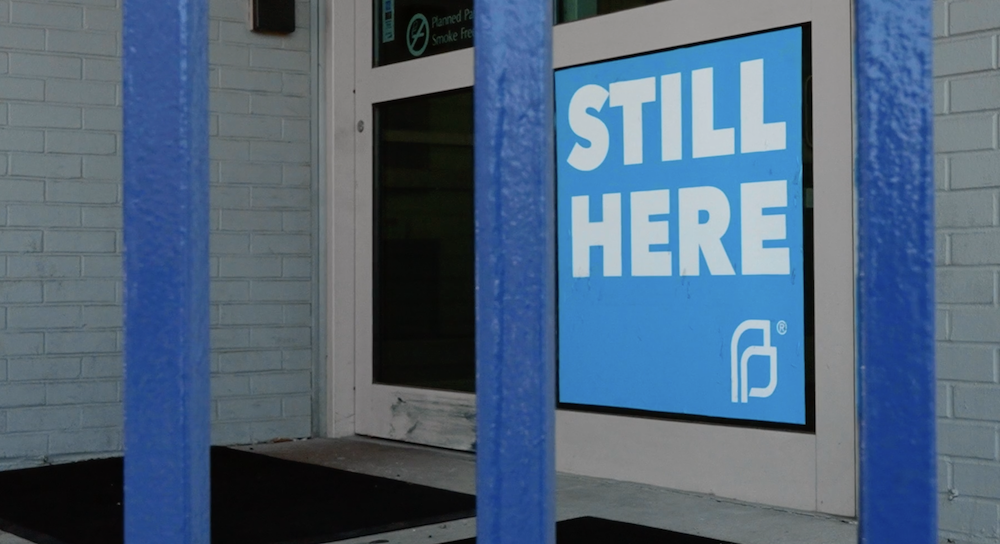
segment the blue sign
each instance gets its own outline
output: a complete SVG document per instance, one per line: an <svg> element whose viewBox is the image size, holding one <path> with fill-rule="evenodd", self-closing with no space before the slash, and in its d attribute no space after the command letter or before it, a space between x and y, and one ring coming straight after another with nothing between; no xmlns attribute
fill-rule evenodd
<svg viewBox="0 0 1000 544"><path fill-rule="evenodd" d="M559 292L559 399L560 403L799 425L806 424L805 274L803 240L803 29L792 28L563 70L556 72L558 280Z"/></svg>

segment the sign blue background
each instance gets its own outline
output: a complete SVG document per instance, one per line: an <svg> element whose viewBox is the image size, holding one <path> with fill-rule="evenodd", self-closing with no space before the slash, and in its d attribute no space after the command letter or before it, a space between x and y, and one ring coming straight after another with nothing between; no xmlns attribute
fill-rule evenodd
<svg viewBox="0 0 1000 544"><path fill-rule="evenodd" d="M556 76L558 277L559 283L559 401L563 403L792 424L806 424L804 271L803 262L802 77L802 28L793 28L601 63L558 70ZM587 113L604 121L610 134L610 147L603 164L591 171L578 171L566 161L575 144L588 148L592 143L576 135L569 125L569 104L576 90L591 83L607 89L612 82L657 77L657 101L643 104L643 164L624 165L622 137L622 108L605 103L601 110ZM730 203L731 219L722 243L737 275L712 276L701 256L701 276L679 276L678 188L710 186L723 190ZM787 208L766 208L763 213L786 215L786 240L765 241L763 247L789 247L790 275L741 275L740 183L787 180ZM591 222L602 220L602 194L621 193L622 276L604 277L601 247L590 249L590 277L574 278L572 272L571 197L589 195ZM731 340L738 325L750 319L770 321L770 341L778 353L778 385L771 396L733 403L731 396ZM672 250L673 276L632 277L629 192L670 189L670 213L649 219L669 221L669 244L651 246L651 250ZM740 148L740 62L764 59L764 123L786 122L786 149L742 154ZM692 159L691 112L691 71L711 67L714 71L714 128L735 127L735 155ZM683 160L661 162L659 75L682 73ZM769 382L769 358L756 356L749 359L749 387L765 387ZM748 331L739 342L738 354L763 340L761 331Z"/></svg>

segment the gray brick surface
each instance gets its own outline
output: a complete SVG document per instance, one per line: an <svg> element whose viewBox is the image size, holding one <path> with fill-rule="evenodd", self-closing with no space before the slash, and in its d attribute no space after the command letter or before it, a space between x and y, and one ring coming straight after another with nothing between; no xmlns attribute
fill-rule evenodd
<svg viewBox="0 0 1000 544"><path fill-rule="evenodd" d="M254 372L273 370L278 370L282 368L282 352L276 351L254 350L256 351L246 351L226 353L221 353L219 357L220 370L225 373Z"/></svg>
<svg viewBox="0 0 1000 544"><path fill-rule="evenodd" d="M943 270L938 273L937 282L937 299L939 303L960 304L992 304L994 300L994 271L987 269L956 269L954 270Z"/></svg>
<svg viewBox="0 0 1000 544"><path fill-rule="evenodd" d="M16 128L0 128L0 151L15 151L40 152L44 150L44 133L40 131L15 129Z"/></svg>
<svg viewBox="0 0 1000 544"><path fill-rule="evenodd" d="M253 442L249 423L241 422L233 422L215 421L212 426L212 431L211 438L213 443L222 445L245 444Z"/></svg>
<svg viewBox="0 0 1000 544"><path fill-rule="evenodd" d="M968 190L966 191L951 191L938 193L936 200L936 222L938 227L986 227L994 225L996 213L996 192L991 190Z"/></svg>
<svg viewBox="0 0 1000 544"><path fill-rule="evenodd" d="M963 496L968 496L984 498L992 498L1000 486L1000 464L986 463L956 462L954 466L954 487Z"/></svg>
<svg viewBox="0 0 1000 544"><path fill-rule="evenodd" d="M30 100L39 101L44 99L45 81L40 79L19 78L11 76L6 76L0 80L0 99L11 100Z"/></svg>
<svg viewBox="0 0 1000 544"><path fill-rule="evenodd" d="M15 255L7 257L7 276L13 278L41 278L64 277L75 277L80 275L80 256L49 256L27 255Z"/></svg>
<svg viewBox="0 0 1000 544"><path fill-rule="evenodd" d="M0 231L0 252L31 253L41 251L42 245L42 232L35 230L11 230Z"/></svg>
<svg viewBox="0 0 1000 544"><path fill-rule="evenodd" d="M240 305L234 304L227 304L220 307L220 323L224 325L281 325L282 321L282 309L280 305L253 304Z"/></svg>
<svg viewBox="0 0 1000 544"><path fill-rule="evenodd" d="M123 423L123 408L121 404L116 403L105 405L93 405L85 406L80 410L81 422L81 427L86 428L99 428L103 427L120 428Z"/></svg>
<svg viewBox="0 0 1000 544"><path fill-rule="evenodd" d="M934 76L940 76L969 73L994 69L996 62L996 46L992 36L944 40L939 40L934 51Z"/></svg>
<svg viewBox="0 0 1000 544"><path fill-rule="evenodd" d="M302 396L300 397L295 397L285 398L283 401L283 415L286 417L308 417L311 413L311 405L312 399L308 396Z"/></svg>
<svg viewBox="0 0 1000 544"><path fill-rule="evenodd" d="M997 446L996 425L958 421L950 419L939 419L937 428L938 434L938 453L943 455L976 459L997 460Z"/></svg>
<svg viewBox="0 0 1000 544"><path fill-rule="evenodd" d="M87 356L82 358L82 375L86 378L113 378L122 376L123 364L120 354L105 356Z"/></svg>
<svg viewBox="0 0 1000 544"><path fill-rule="evenodd" d="M990 229L977 232L960 232L951 235L951 249L952 263L958 265L987 265L1000 264L1000 229Z"/></svg>
<svg viewBox="0 0 1000 544"><path fill-rule="evenodd" d="M49 30L47 49L51 51L78 54L110 56L118 55L118 38L114 33Z"/></svg>
<svg viewBox="0 0 1000 544"><path fill-rule="evenodd" d="M53 153L81 153L95 155L103 155L114 154L117 149L117 135L99 133L91 131L85 132L76 131L72 132L56 131L48 131L46 135L46 151Z"/></svg>
<svg viewBox="0 0 1000 544"><path fill-rule="evenodd" d="M228 399L218 400L218 411L220 420L246 420L280 418L281 414L281 399L277 397L270 398Z"/></svg>
<svg viewBox="0 0 1000 544"><path fill-rule="evenodd" d="M0 407L5 408L15 408L35 406L43 406L45 403L45 386L41 384L4 384L0 383ZM0 442L1 445L5 440Z"/></svg>
<svg viewBox="0 0 1000 544"><path fill-rule="evenodd" d="M1000 392L997 355L1000 348L1000 307L997 298L997 274L1000 269L1000 239L996 188L1000 186L1000 155L996 150L996 115L1000 107L1000 73L997 69L997 32L1000 27L1000 4L992 0L934 1L935 48L934 66L936 99L935 138L936 163L937 291L939 310L937 364L939 387L938 452L943 474L939 474L941 499L939 517L942 542L1000 543L1000 486L998 479L997 431L1000 426Z"/></svg>
<svg viewBox="0 0 1000 544"><path fill-rule="evenodd" d="M212 394L213 398L246 396L250 394L250 380L248 376L242 375L233 375L217 374L212 376L211 382Z"/></svg>
<svg viewBox="0 0 1000 544"><path fill-rule="evenodd" d="M24 50L28 51L33 50L45 50L45 29L40 29L22 28L5 25L2 33L0 33L0 48L7 49Z"/></svg>
<svg viewBox="0 0 1000 544"><path fill-rule="evenodd" d="M947 10L948 6L943 0L936 0L933 4L933 35L935 38L947 36L948 32Z"/></svg>
<svg viewBox="0 0 1000 544"><path fill-rule="evenodd" d="M120 202L119 196L120 185L115 183L102 183L98 181L90 181L82 182L70 181L48 180L46 184L46 200L55 203L102 204L111 204ZM85 226L120 226L120 224L108 223L101 225L91 223ZM84 207L83 211L88 210Z"/></svg>
<svg viewBox="0 0 1000 544"><path fill-rule="evenodd" d="M216 90L210 90L210 102L212 110L221 114L228 113L245 114L250 113L250 93L237 91Z"/></svg>
<svg viewBox="0 0 1000 544"><path fill-rule="evenodd" d="M79 378L81 374L80 358L69 358L61 359L48 357L46 358L23 358L13 359L8 362L8 376L11 381L35 381L62 380Z"/></svg>
<svg viewBox="0 0 1000 544"><path fill-rule="evenodd" d="M246 254L250 245L250 235L246 233L237 233L213 232L210 237L210 249L213 254L219 255Z"/></svg>
<svg viewBox="0 0 1000 544"><path fill-rule="evenodd" d="M280 165L272 164L242 163L227 163L222 163L221 174L221 181L225 184L252 184L256 185L265 184L281 184L282 172Z"/></svg>
<svg viewBox="0 0 1000 544"><path fill-rule="evenodd" d="M60 103L90 105L117 105L117 88L115 84L108 82L99 82L53 79L46 81L45 94L46 100Z"/></svg>
<svg viewBox="0 0 1000 544"><path fill-rule="evenodd" d="M255 234L252 238L252 244L251 249L252 253L267 254L296 254L309 253L311 240L310 235L293 235Z"/></svg>
<svg viewBox="0 0 1000 544"><path fill-rule="evenodd" d="M950 343L938 343L936 353L937 372L939 380L979 382L992 383L997 379L997 350L994 346L983 345Z"/></svg>
<svg viewBox="0 0 1000 544"><path fill-rule="evenodd" d="M952 328L951 339L955 341L982 342L990 342L995 340L1000 333L1000 309L993 307L984 308L968 307L954 308L950 311Z"/></svg>
<svg viewBox="0 0 1000 544"><path fill-rule="evenodd" d="M7 432L30 432L60 430L80 427L80 410L74 406L70 408L30 408L9 411L7 418L6 428Z"/></svg>
<svg viewBox="0 0 1000 544"><path fill-rule="evenodd" d="M83 277L119 278L122 274L122 262L121 257L116 255L108 257L102 256L83 256Z"/></svg>
<svg viewBox="0 0 1000 544"><path fill-rule="evenodd" d="M955 416L963 419L993 421L1000 421L1000 386L994 385L963 385L954 386L955 393L954 404Z"/></svg>
<svg viewBox="0 0 1000 544"><path fill-rule="evenodd" d="M49 443L49 451L51 455L90 453L101 453L113 451L120 451L122 447L122 438L120 429L87 429L79 431L65 431L52 434Z"/></svg>
<svg viewBox="0 0 1000 544"><path fill-rule="evenodd" d="M113 454L121 450L122 312L121 13L119 0L0 0L0 201L0 404L0 468L38 464L42 459ZM212 353L214 408L213 441L228 444L307 436L311 433L313 269L313 199L310 73L314 58L307 30L285 38L248 32L244 0L211 0L211 195ZM299 2L300 24L308 28L309 2Z"/></svg>
<svg viewBox="0 0 1000 544"><path fill-rule="evenodd" d="M83 9L75 6L57 5L45 3L27 2L11 2L9 22L16 24L53 28L78 29L83 28Z"/></svg>
<svg viewBox="0 0 1000 544"><path fill-rule="evenodd" d="M83 111L84 127L88 129L120 132L122 129L122 114L120 109L116 108L86 107Z"/></svg>
<svg viewBox="0 0 1000 544"><path fill-rule="evenodd" d="M115 251L116 232L112 231L50 231L45 234L44 241L45 251L51 252L72 253L80 252L85 253L106 253Z"/></svg>
<svg viewBox="0 0 1000 544"><path fill-rule="evenodd" d="M251 299L263 301L297 301L308 300L311 287L311 282L301 281L278 281L256 280L251 283Z"/></svg>
<svg viewBox="0 0 1000 544"><path fill-rule="evenodd" d="M310 389L310 374L307 372L297 372L293 373L283 372L282 373L264 374L260 374L254 375L251 379L251 392L259 394L292 394Z"/></svg>
<svg viewBox="0 0 1000 544"><path fill-rule="evenodd" d="M288 278L309 278L312 274L312 263L310 259L306 258L286 257L281 260L282 272L282 276Z"/></svg>
<svg viewBox="0 0 1000 544"><path fill-rule="evenodd" d="M50 306L17 306L8 308L8 329L37 329L41 330L65 328L76 328L82 325L83 309L79 306L48 305Z"/></svg>
<svg viewBox="0 0 1000 544"><path fill-rule="evenodd" d="M51 77L58 78L80 78L82 74L82 62L81 58L38 54L13 53L9 54L9 73L17 75Z"/></svg>
<svg viewBox="0 0 1000 544"><path fill-rule="evenodd" d="M0 303L6 304L17 303L38 303L42 302L42 282L38 281L22 281L0 280Z"/></svg>
<svg viewBox="0 0 1000 544"><path fill-rule="evenodd" d="M100 9L93 7L88 7L85 11L85 28L94 31L115 31L121 28L122 23L122 19L120 11L113 9Z"/></svg>
<svg viewBox="0 0 1000 544"><path fill-rule="evenodd" d="M310 342L311 328L307 327L286 327L282 328L260 328L251 330L250 345L256 348L269 348L278 347L287 348L308 345Z"/></svg>
<svg viewBox="0 0 1000 544"><path fill-rule="evenodd" d="M73 353L86 354L115 352L117 347L117 334L113 331L89 331L87 332L51 332L46 334L46 352L54 354Z"/></svg>
<svg viewBox="0 0 1000 544"><path fill-rule="evenodd" d="M221 216L221 228L224 230L243 231L280 231L282 228L282 216L280 212L273 212L253 210L223 210Z"/></svg>
<svg viewBox="0 0 1000 544"><path fill-rule="evenodd" d="M5 433L4 439L0 441L0 459L15 459L29 457L37 458L40 452L47 451L49 433L20 433L16 434L12 433Z"/></svg>
<svg viewBox="0 0 1000 544"><path fill-rule="evenodd" d="M74 107L18 103L9 105L9 121L11 126L49 128L82 128L82 109ZM41 151L45 148L41 146L33 149L17 149L21 151Z"/></svg>
<svg viewBox="0 0 1000 544"><path fill-rule="evenodd" d="M43 286L44 300L49 303L79 302L88 303L105 303L117 301L117 283L112 281L92 280L55 280L45 282Z"/></svg>
<svg viewBox="0 0 1000 544"><path fill-rule="evenodd" d="M65 179L80 178L82 174L82 158L74 155L38 154L13 154L10 163L10 174L16 176Z"/></svg>
<svg viewBox="0 0 1000 544"><path fill-rule="evenodd" d="M997 12L994 0L964 0L950 3L948 13L951 34L958 34L1000 28L1000 13Z"/></svg>
<svg viewBox="0 0 1000 544"><path fill-rule="evenodd" d="M249 337L250 331L246 328L225 328L213 327L210 332L210 340L212 348L219 350L245 348L249 347Z"/></svg>
<svg viewBox="0 0 1000 544"><path fill-rule="evenodd" d="M83 71L84 75L84 79L90 80L116 82L120 82L122 77L121 68L121 62L117 59L85 59Z"/></svg>
<svg viewBox="0 0 1000 544"><path fill-rule="evenodd" d="M285 439L308 435L310 431L311 422L309 417L284 417L263 421L255 421L251 423L251 432L253 441L263 441L275 438L285 438Z"/></svg>
<svg viewBox="0 0 1000 544"><path fill-rule="evenodd" d="M1000 534L1000 528L998 506L990 501L983 501L960 497L952 501L941 501L939 509L940 526L942 530L961 532L975 538L997 539Z"/></svg>
<svg viewBox="0 0 1000 544"><path fill-rule="evenodd" d="M44 182L37 180L8 179L6 183L0 187L0 200L11 202L22 202L43 201L45 194L45 187Z"/></svg>
<svg viewBox="0 0 1000 544"><path fill-rule="evenodd" d="M950 103L950 112L969 112L987 110L995 110L1000 107L1000 99L997 95L1000 90L1000 78L992 72L988 75L980 77L972 77L954 80L950 83L948 96Z"/></svg>
<svg viewBox="0 0 1000 544"><path fill-rule="evenodd" d="M965 154L954 155L949 158L951 189L963 189L989 187L1000 187L1000 153L992 152ZM944 157L939 155L938 159L939 163Z"/></svg>
<svg viewBox="0 0 1000 544"><path fill-rule="evenodd" d="M996 148L996 116L992 113L979 113L959 116L940 116L936 118L934 130L936 136L934 141L935 151L939 153L948 152L992 149Z"/></svg>
<svg viewBox="0 0 1000 544"><path fill-rule="evenodd" d="M50 405L75 405L116 402L118 398L119 385L117 381L75 381L63 383L46 383L46 402Z"/></svg>

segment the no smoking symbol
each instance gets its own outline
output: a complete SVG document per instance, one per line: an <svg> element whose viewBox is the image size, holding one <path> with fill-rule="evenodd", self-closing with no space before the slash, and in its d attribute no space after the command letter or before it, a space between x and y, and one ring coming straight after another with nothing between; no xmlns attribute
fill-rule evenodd
<svg viewBox="0 0 1000 544"><path fill-rule="evenodd" d="M423 54L428 45L430 36L428 19L422 14L417 14L411 18L407 28L407 46L410 53L415 57Z"/></svg>

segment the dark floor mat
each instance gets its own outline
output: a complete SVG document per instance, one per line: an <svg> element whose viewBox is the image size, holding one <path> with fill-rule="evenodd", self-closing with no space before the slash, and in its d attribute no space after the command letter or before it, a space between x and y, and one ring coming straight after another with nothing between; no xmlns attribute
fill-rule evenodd
<svg viewBox="0 0 1000 544"><path fill-rule="evenodd" d="M556 544L610 544L614 543L633 544L733 544L728 542L634 524L593 517L583 517L557 522ZM464 539L449 544L475 544L476 538Z"/></svg>
<svg viewBox="0 0 1000 544"><path fill-rule="evenodd" d="M475 516L475 497L470 495L225 448L213 447L211 456L212 482L212 544L315 544ZM117 458L0 472L0 529L42 544L117 544L123 542L122 497L123 461Z"/></svg>

